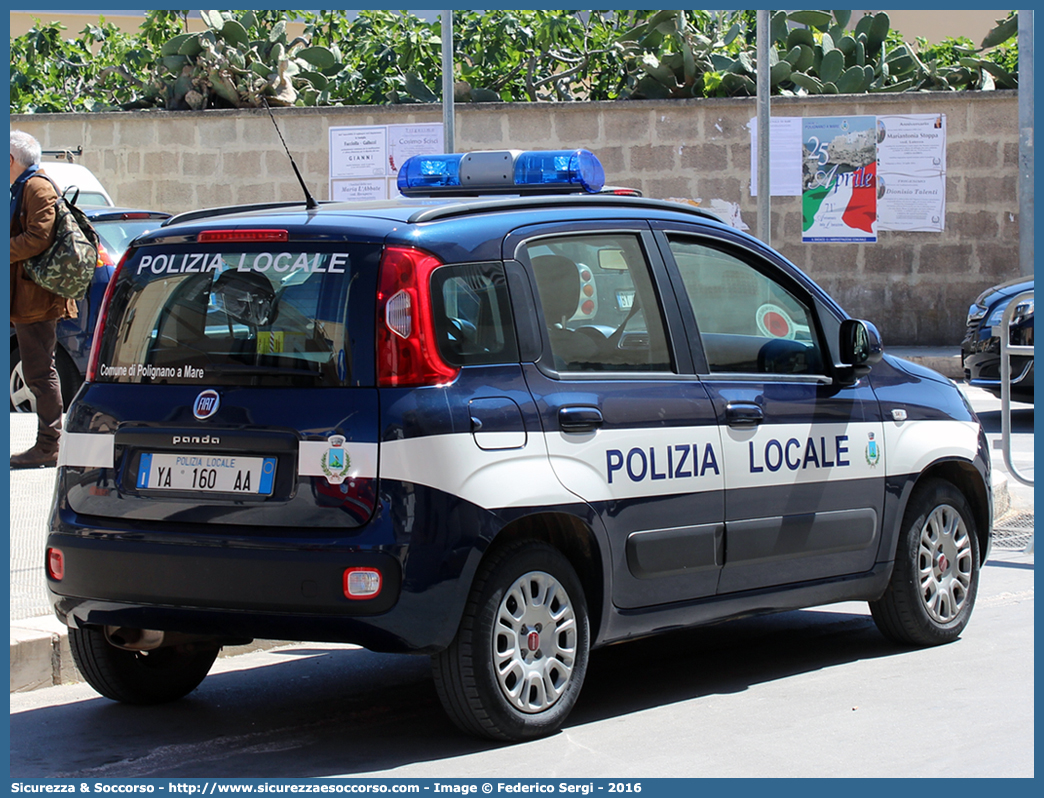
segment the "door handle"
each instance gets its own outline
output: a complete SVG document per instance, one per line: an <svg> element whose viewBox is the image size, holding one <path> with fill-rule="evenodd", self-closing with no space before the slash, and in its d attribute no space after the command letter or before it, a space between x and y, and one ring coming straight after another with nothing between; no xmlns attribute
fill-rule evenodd
<svg viewBox="0 0 1044 798"><path fill-rule="evenodd" d="M726 408L726 423L733 428L753 428L759 426L764 420L764 413L761 407L754 403L739 402L728 404Z"/></svg>
<svg viewBox="0 0 1044 798"><path fill-rule="evenodd" d="M559 424L562 431L568 433L581 433L592 432L603 425L603 416L598 408L586 406L562 407L558 413Z"/></svg>

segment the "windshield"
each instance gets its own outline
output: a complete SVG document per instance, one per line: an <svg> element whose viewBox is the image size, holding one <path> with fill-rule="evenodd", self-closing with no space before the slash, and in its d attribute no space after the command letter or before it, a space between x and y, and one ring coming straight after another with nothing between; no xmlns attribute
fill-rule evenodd
<svg viewBox="0 0 1044 798"><path fill-rule="evenodd" d="M69 186L63 190L62 194L70 203L82 208L87 206L104 207L113 207L111 200L104 194L98 191L82 190L76 186Z"/></svg>
<svg viewBox="0 0 1044 798"><path fill-rule="evenodd" d="M188 245L135 250L119 274L105 325L96 377L98 381L163 384L210 384L303 387L373 384L374 277L380 252L378 245L331 245L325 248L273 250L264 246L223 249Z"/></svg>

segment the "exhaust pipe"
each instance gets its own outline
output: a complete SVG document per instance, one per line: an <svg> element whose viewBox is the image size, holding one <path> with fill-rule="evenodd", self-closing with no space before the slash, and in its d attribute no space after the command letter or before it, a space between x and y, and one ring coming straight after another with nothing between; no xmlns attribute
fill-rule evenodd
<svg viewBox="0 0 1044 798"><path fill-rule="evenodd" d="M150 651L161 647L164 643L165 635L164 631L110 626L106 626L104 630L107 641L115 647L131 651Z"/></svg>
<svg viewBox="0 0 1044 798"><path fill-rule="evenodd" d="M252 638L242 638L220 637L212 635L200 635L175 632L114 626L109 625L104 627L104 634L107 641L116 648L134 652L148 652L164 647L180 646L190 650L209 650L236 645L246 645L252 642Z"/></svg>

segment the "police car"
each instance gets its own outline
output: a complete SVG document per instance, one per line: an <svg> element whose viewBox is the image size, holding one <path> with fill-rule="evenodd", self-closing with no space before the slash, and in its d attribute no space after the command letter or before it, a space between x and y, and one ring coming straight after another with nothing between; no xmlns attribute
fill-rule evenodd
<svg viewBox="0 0 1044 798"><path fill-rule="evenodd" d="M107 698L141 705L178 699L201 683L221 647L255 638L356 643L377 651L431 655L436 688L450 718L467 733L517 741L554 732L566 721L583 684L590 649L667 630L839 601L866 600L882 633L901 644L932 645L955 640L969 620L991 535L990 459L980 423L952 381L884 353L874 325L853 318L780 254L695 207L603 192L604 172L592 152L570 152L490 152L416 157L402 167L397 201L228 208L184 214L136 240L111 280L87 380L69 410L46 549L47 584L83 678Z"/></svg>

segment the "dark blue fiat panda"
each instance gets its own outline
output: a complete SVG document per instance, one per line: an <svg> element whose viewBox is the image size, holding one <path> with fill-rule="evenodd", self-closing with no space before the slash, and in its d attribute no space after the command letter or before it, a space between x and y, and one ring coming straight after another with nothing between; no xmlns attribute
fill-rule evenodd
<svg viewBox="0 0 1044 798"><path fill-rule="evenodd" d="M69 410L46 553L48 587L83 677L106 697L139 705L176 700L200 684L223 646L255 638L356 643L377 651L431 655L437 690L451 719L466 732L509 741L546 735L561 727L578 698L592 648L669 629L841 601L867 600L881 632L902 644L935 645L957 639L970 618L991 535L990 459L980 423L952 381L884 353L874 326L852 318L780 254L694 207L605 192L602 168L590 151L486 152L413 158L402 168L397 201L226 208L184 214L136 240L111 280L87 380Z"/></svg>

